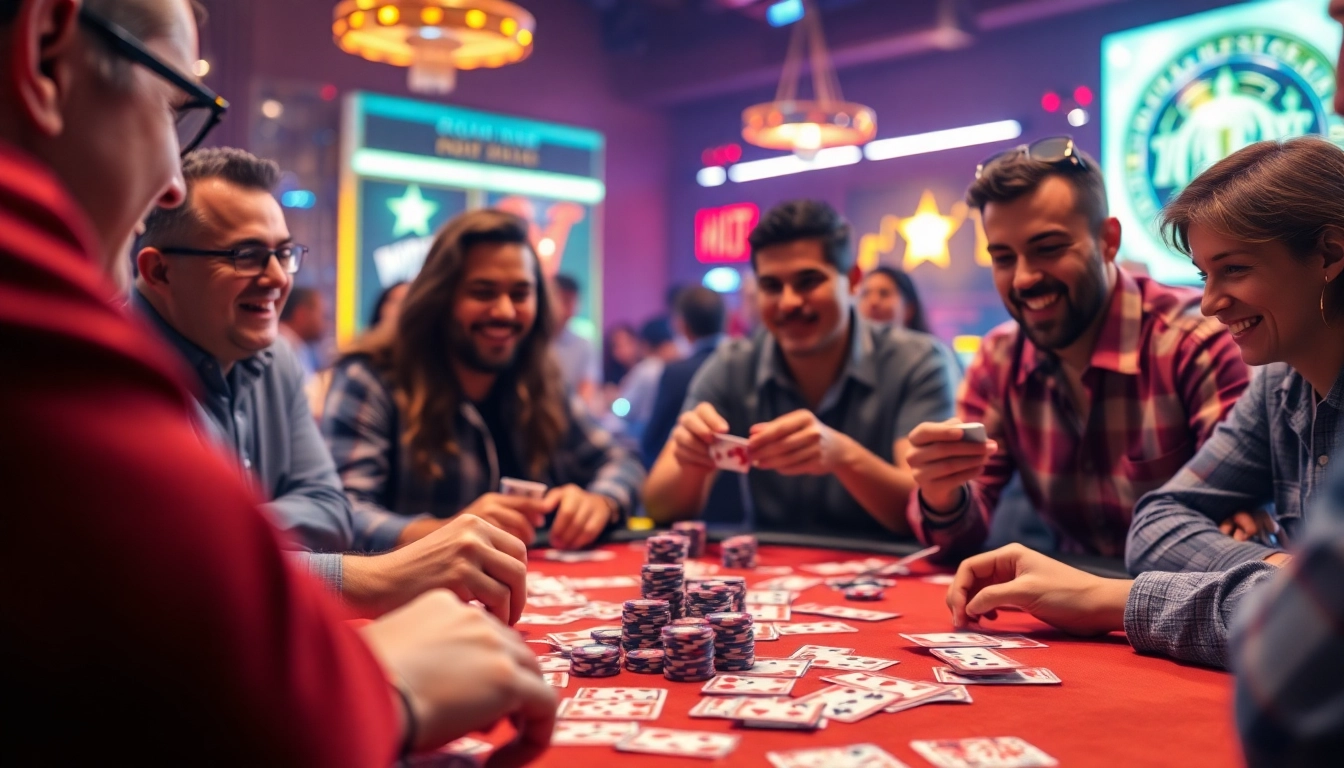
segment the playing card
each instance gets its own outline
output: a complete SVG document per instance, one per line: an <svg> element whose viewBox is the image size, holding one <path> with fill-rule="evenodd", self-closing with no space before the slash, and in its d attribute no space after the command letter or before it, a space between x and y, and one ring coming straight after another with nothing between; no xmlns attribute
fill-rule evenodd
<svg viewBox="0 0 1344 768"><path fill-rule="evenodd" d="M973 703L973 699L965 685L950 684L945 686L948 689L944 692L933 696L926 701L919 702L922 704L925 703L931 704L938 703L957 703L968 704ZM887 711L893 711L890 707Z"/></svg>
<svg viewBox="0 0 1344 768"><path fill-rule="evenodd" d="M538 664L543 673L556 672L569 672L571 664L570 660L558 655L542 655L537 657Z"/></svg>
<svg viewBox="0 0 1344 768"><path fill-rule="evenodd" d="M765 755L774 768L908 768L908 766L876 745L870 744L859 744L843 747L797 750L782 752L769 752Z"/></svg>
<svg viewBox="0 0 1344 768"><path fill-rule="evenodd" d="M542 483L507 477L502 477L500 483L500 494L507 496L521 496L533 499L543 499L548 491L548 486Z"/></svg>
<svg viewBox="0 0 1344 768"><path fill-rule="evenodd" d="M622 604L603 601L591 601L586 604L567 611L563 614L577 619L595 619L605 621L616 620L622 618L623 608Z"/></svg>
<svg viewBox="0 0 1344 768"><path fill-rule="evenodd" d="M752 585L753 590L800 592L822 584L823 580L819 578L793 575L780 576Z"/></svg>
<svg viewBox="0 0 1344 768"><path fill-rule="evenodd" d="M516 624L523 625L533 625L556 626L572 623L578 619L572 615L564 614L555 615L543 614L523 613Z"/></svg>
<svg viewBox="0 0 1344 768"><path fill-rule="evenodd" d="M912 741L910 747L938 768L1033 768L1057 766L1058 761L1025 741L1014 737L976 738L926 741Z"/></svg>
<svg viewBox="0 0 1344 768"><path fill-rule="evenodd" d="M552 735L551 746L610 746L640 730L637 722L571 721L558 721Z"/></svg>
<svg viewBox="0 0 1344 768"><path fill-rule="evenodd" d="M544 672L542 675L546 683L552 687L563 688L567 688L569 681L569 674L566 672Z"/></svg>
<svg viewBox="0 0 1344 768"><path fill-rule="evenodd" d="M879 690L896 694L899 698L884 710L890 714L927 703L932 703L951 693L953 686L949 686L865 673L845 673L826 676L822 678L826 682L871 690Z"/></svg>
<svg viewBox="0 0 1344 768"><path fill-rule="evenodd" d="M733 751L740 740L740 736L716 733L658 728L645 728L615 744L617 751L714 759L725 757Z"/></svg>
<svg viewBox="0 0 1344 768"><path fill-rule="evenodd" d="M1048 645L1022 635L998 635L994 638L999 641L998 650L1015 649L1042 648L1048 647Z"/></svg>
<svg viewBox="0 0 1344 768"><path fill-rule="evenodd" d="M758 677L797 678L802 677L812 664L811 659L800 657L780 658L756 657L751 669L737 673L745 676Z"/></svg>
<svg viewBox="0 0 1344 768"><path fill-rule="evenodd" d="M846 606L835 606L812 603L792 606L792 611L801 614L817 615L866 621L880 621L900 617L901 614L863 609Z"/></svg>
<svg viewBox="0 0 1344 768"><path fill-rule="evenodd" d="M994 674L1010 670L1021 668L1023 664L989 648L932 648L929 653L951 665L954 670L965 675Z"/></svg>
<svg viewBox="0 0 1344 768"><path fill-rule="evenodd" d="M611 700L566 698L561 703L557 711L557 719L606 720L656 720L661 713L664 703L663 699L648 701L619 701Z"/></svg>
<svg viewBox="0 0 1344 768"><path fill-rule="evenodd" d="M964 422L958 425L963 431L961 440L966 442L987 443L987 435L985 427L982 423L972 422Z"/></svg>
<svg viewBox="0 0 1344 768"><path fill-rule="evenodd" d="M877 671L897 665L900 661L873 657L851 655L814 654L811 658L813 668L855 671Z"/></svg>
<svg viewBox="0 0 1344 768"><path fill-rule="evenodd" d="M833 719L843 723L855 723L883 709L897 700L899 696L891 692L868 690L851 686L833 685L829 687L800 698L796 701L809 701L822 700L826 705L824 716L828 719Z"/></svg>
<svg viewBox="0 0 1344 768"><path fill-rule="evenodd" d="M563 563L603 562L611 560L616 557L614 552L602 550L574 551L567 551L550 549L543 552L542 556L545 560Z"/></svg>
<svg viewBox="0 0 1344 768"><path fill-rule="evenodd" d="M666 698L667 690L658 688L594 687L582 687L575 693L574 698L584 700L635 701L660 701Z"/></svg>
<svg viewBox="0 0 1344 768"><path fill-rule="evenodd" d="M777 641L780 636L775 625L771 623L765 623L753 626L753 634L755 642Z"/></svg>
<svg viewBox="0 0 1344 768"><path fill-rule="evenodd" d="M710 576L720 573L721 569L719 565L693 560L687 560L684 563L684 577L688 579L699 577ZM644 551L644 544L641 542L639 547L640 551Z"/></svg>
<svg viewBox="0 0 1344 768"><path fill-rule="evenodd" d="M581 606L589 603L588 598L580 594L572 592L558 592L528 597L526 605L530 608L567 608Z"/></svg>
<svg viewBox="0 0 1344 768"><path fill-rule="evenodd" d="M997 647L999 643L998 639L987 635L975 633L937 633L909 634L901 633L900 636L922 647L929 648Z"/></svg>
<svg viewBox="0 0 1344 768"><path fill-rule="evenodd" d="M596 629L622 629L618 626L603 626L580 631L549 633L546 637L556 645L567 647L589 644L593 643L591 632Z"/></svg>
<svg viewBox="0 0 1344 768"><path fill-rule="evenodd" d="M817 654L838 655L854 654L854 648L846 648L815 645L803 645L796 650L789 658L797 659L812 658Z"/></svg>
<svg viewBox="0 0 1344 768"><path fill-rule="evenodd" d="M822 576L836 576L863 573L881 567L889 561L879 558L869 558L862 560L853 560L841 562L832 562L809 564L798 566L801 570Z"/></svg>
<svg viewBox="0 0 1344 768"><path fill-rule="evenodd" d="M800 623L782 623L777 625L777 629L782 636L839 633L858 633L857 629L842 622L836 621Z"/></svg>
<svg viewBox="0 0 1344 768"><path fill-rule="evenodd" d="M791 610L789 605L765 604L746 604L745 608L755 621L762 622L788 621L791 616Z"/></svg>
<svg viewBox="0 0 1344 768"><path fill-rule="evenodd" d="M780 576L793 573L793 567L781 565L758 565L754 570L754 572L761 575Z"/></svg>
<svg viewBox="0 0 1344 768"><path fill-rule="evenodd" d="M1054 685L1062 682L1050 669L1035 667L1025 667L998 674L988 674L966 675L944 667L933 668L935 679L942 683L965 685L971 684L986 685Z"/></svg>
<svg viewBox="0 0 1344 768"><path fill-rule="evenodd" d="M950 586L954 580L954 574L933 574L922 578L921 581L934 585L941 586Z"/></svg>
<svg viewBox="0 0 1344 768"><path fill-rule="evenodd" d="M482 755L493 751L494 747L489 743L470 737L465 736L445 745L440 751L445 753L457 755Z"/></svg>
<svg viewBox="0 0 1344 768"><path fill-rule="evenodd" d="M571 591L581 591L591 589L631 588L639 586L639 582L635 578L627 576L614 576L612 577L561 577L561 583Z"/></svg>
<svg viewBox="0 0 1344 768"><path fill-rule="evenodd" d="M825 704L820 699L807 702L789 698L753 698L741 703L734 711L734 718L740 721L742 726L753 728L771 728L797 730L808 730L817 728L822 720Z"/></svg>
<svg viewBox="0 0 1344 768"><path fill-rule="evenodd" d="M723 470L741 473L747 472L751 467L750 452L748 448L748 440L737 436L719 434L714 436L714 440L709 449L710 456L716 467Z"/></svg>
<svg viewBox="0 0 1344 768"><path fill-rule="evenodd" d="M750 698L743 696L732 697L728 696L706 696L701 698L689 712L689 716L695 718L713 718L732 719L732 713L738 706Z"/></svg>
<svg viewBox="0 0 1344 768"><path fill-rule="evenodd" d="M760 677L753 677L733 674L735 675L719 675L707 682L701 689L701 693L705 695L754 696L786 696L790 694L795 683L796 678Z"/></svg>
<svg viewBox="0 0 1344 768"><path fill-rule="evenodd" d="M744 601L746 605L767 605L786 606L790 605L795 597L793 592L781 590L747 590Z"/></svg>
<svg viewBox="0 0 1344 768"><path fill-rule="evenodd" d="M539 573L530 572L525 575L528 595L535 595L561 593L572 592L567 586L557 578L543 575Z"/></svg>

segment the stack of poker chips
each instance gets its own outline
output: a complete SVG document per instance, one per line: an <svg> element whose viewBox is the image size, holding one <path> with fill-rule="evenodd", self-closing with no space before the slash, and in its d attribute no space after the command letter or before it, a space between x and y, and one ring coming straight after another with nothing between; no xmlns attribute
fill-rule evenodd
<svg viewBox="0 0 1344 768"><path fill-rule="evenodd" d="M663 672L665 679L678 682L704 682L715 676L715 629L711 626L683 626L665 626L661 632L664 649Z"/></svg>
<svg viewBox="0 0 1344 768"><path fill-rule="evenodd" d="M757 566L757 541L755 536L735 536L724 540L721 545L722 549L722 563L724 568L753 569Z"/></svg>
<svg viewBox="0 0 1344 768"><path fill-rule="evenodd" d="M590 636L595 643L617 647L621 645L623 630L611 628L603 628L601 629L595 629L590 632Z"/></svg>
<svg viewBox="0 0 1344 768"><path fill-rule="evenodd" d="M623 602L622 624L620 646L626 651L660 647L660 630L671 621L669 603L665 600L637 599Z"/></svg>
<svg viewBox="0 0 1344 768"><path fill-rule="evenodd" d="M688 557L693 558L704 557L707 540L707 527L703 521L682 521L673 524L672 529L673 533L685 536L689 541Z"/></svg>
<svg viewBox="0 0 1344 768"><path fill-rule="evenodd" d="M690 541L684 536L676 534L660 534L649 537L646 541L646 563L681 563L686 559Z"/></svg>
<svg viewBox="0 0 1344 768"><path fill-rule="evenodd" d="M619 648L601 644L592 644L574 647L571 651L570 673L578 677L609 677L619 674L621 662L621 652Z"/></svg>
<svg viewBox="0 0 1344 768"><path fill-rule="evenodd" d="M882 587L876 584L859 584L844 589L843 593L846 598L851 600L866 601L874 601L881 600L884 595L884 591Z"/></svg>
<svg viewBox="0 0 1344 768"><path fill-rule="evenodd" d="M754 619L749 613L733 611L707 614L706 618L715 629L715 666L718 671L727 672L739 672L750 670L754 664Z"/></svg>
<svg viewBox="0 0 1344 768"><path fill-rule="evenodd" d="M747 589L746 578L741 576L720 576L716 580L727 585L732 589L733 600L731 610L738 612L745 611L745 600Z"/></svg>
<svg viewBox="0 0 1344 768"><path fill-rule="evenodd" d="M672 621L669 626L694 626L707 627L712 626L708 619L697 617L683 617Z"/></svg>
<svg viewBox="0 0 1344 768"><path fill-rule="evenodd" d="M641 596L647 600L663 600L669 602L670 618L675 619L684 616L683 607L685 597L684 588L684 566L679 563L649 563L641 567Z"/></svg>
<svg viewBox="0 0 1344 768"><path fill-rule="evenodd" d="M703 582L688 591L687 616L703 618L711 613L731 611L733 607L733 594L732 587L720 581L711 580Z"/></svg>
<svg viewBox="0 0 1344 768"><path fill-rule="evenodd" d="M625 653L625 666L628 671L638 673L656 674L664 672L664 650L656 648L630 650Z"/></svg>

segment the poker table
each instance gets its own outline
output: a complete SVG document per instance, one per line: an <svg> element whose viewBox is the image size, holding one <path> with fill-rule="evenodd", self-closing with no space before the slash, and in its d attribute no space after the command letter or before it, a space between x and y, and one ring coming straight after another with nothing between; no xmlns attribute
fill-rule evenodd
<svg viewBox="0 0 1344 768"><path fill-rule="evenodd" d="M617 676L602 678L571 677L560 697L573 696L579 687L655 687L669 690L660 718L639 725L736 734L742 738L732 754L715 760L622 753L609 746L555 746L534 765L551 767L598 766L610 761L649 767L682 765L768 766L767 752L873 743L913 768L931 765L910 747L911 740L1014 736L1026 741L1068 766L1225 766L1242 764L1233 721L1230 678L1226 673L1135 653L1121 635L1082 640L1062 634L1021 612L1001 612L989 632L1025 634L1049 647L1004 651L1027 665L1049 668L1063 681L1060 685L966 686L974 702L931 704L895 713L880 713L852 725L832 721L824 729L806 732L741 728L728 720L692 718L686 713L700 700L702 683L671 682L656 674L636 674L623 669ZM944 663L897 634L952 631L945 601L947 587L923 579L949 570L921 561L877 602L854 602L824 584L804 591L796 600L901 613L901 617L879 622L848 621L859 633L789 636L756 644L756 657L787 657L804 644L852 647L857 654L900 661L878 674L933 682L932 669ZM877 557L893 560L917 548L906 544L759 533L758 568L789 566L796 575L810 575L799 566ZM645 557L641 533L621 531L599 548L615 555L606 561L569 563L544 560L540 551L533 551L528 570L555 577L639 576ZM542 639L547 633L616 625L621 622L586 619L558 626L519 626L526 640ZM1099 575L1124 576L1120 562L1097 559L1061 558ZM820 678L835 672L811 668L796 684L791 695L797 698L830 685ZM639 587L581 590L588 599L615 602L639 597ZM743 570L721 569L719 575L745 575L749 587L772 576ZM703 562L719 565L718 537L712 530ZM826 617L793 615L792 622L824 621Z"/></svg>

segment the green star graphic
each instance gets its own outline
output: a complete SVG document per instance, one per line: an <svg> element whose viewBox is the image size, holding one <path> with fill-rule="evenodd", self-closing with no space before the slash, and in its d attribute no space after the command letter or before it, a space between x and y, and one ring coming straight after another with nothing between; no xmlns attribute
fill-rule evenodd
<svg viewBox="0 0 1344 768"><path fill-rule="evenodd" d="M440 205L424 198L418 185L411 184L403 197L390 199L387 204L396 217L393 233L394 238L413 233L426 238L431 232L429 220L438 212Z"/></svg>

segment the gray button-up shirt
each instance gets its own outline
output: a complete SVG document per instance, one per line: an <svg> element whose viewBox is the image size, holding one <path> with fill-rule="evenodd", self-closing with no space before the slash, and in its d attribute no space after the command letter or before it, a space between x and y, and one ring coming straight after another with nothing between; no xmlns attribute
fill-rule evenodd
<svg viewBox="0 0 1344 768"><path fill-rule="evenodd" d="M225 375L216 359L176 331L136 291L132 303L173 346L196 375L198 383L195 395L212 437L236 457L250 478L270 500L266 506L274 523L298 545L313 552L337 553L351 550L354 536L350 506L343 492L333 462L312 415L303 386L303 370L292 348L282 339L256 355L236 363ZM308 569L332 585L340 585L340 554L304 558Z"/></svg>
<svg viewBox="0 0 1344 768"><path fill-rule="evenodd" d="M866 450L892 463L894 443L922 422L952 418L958 374L951 353L936 337L902 328L880 329L859 321L851 309L850 353L844 368L814 411L824 424L858 441ZM751 339L736 339L722 344L695 376L682 411L707 401L728 421L730 434L747 437L751 425L768 421L809 406L798 389L773 337L764 332ZM857 502L834 476L784 476L774 472L753 469L747 476L755 528L836 535L892 535Z"/></svg>

